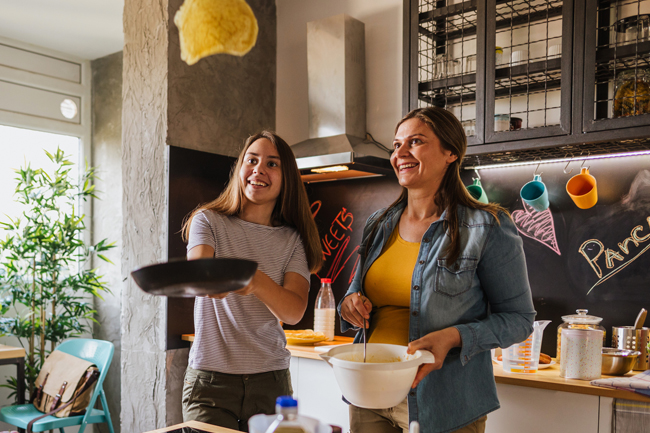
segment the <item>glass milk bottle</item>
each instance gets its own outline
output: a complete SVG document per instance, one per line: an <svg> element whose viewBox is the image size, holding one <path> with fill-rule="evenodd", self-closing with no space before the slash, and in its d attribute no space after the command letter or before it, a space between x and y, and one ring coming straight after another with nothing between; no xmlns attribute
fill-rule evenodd
<svg viewBox="0 0 650 433"><path fill-rule="evenodd" d="M277 419L267 428L266 433L310 433L310 431L302 425L298 418L298 402L290 396L281 396L276 399L276 407Z"/></svg>
<svg viewBox="0 0 650 433"><path fill-rule="evenodd" d="M314 331L323 333L327 337L327 341L332 341L334 338L335 316L335 302L331 287L331 279L323 278L321 281L321 287L316 299L314 315Z"/></svg>

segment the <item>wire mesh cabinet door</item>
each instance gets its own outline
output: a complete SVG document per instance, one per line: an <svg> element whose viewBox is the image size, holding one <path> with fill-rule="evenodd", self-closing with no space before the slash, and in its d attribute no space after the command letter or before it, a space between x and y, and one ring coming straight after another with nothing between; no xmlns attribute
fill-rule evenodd
<svg viewBox="0 0 650 433"><path fill-rule="evenodd" d="M587 3L594 6L586 8L585 27L585 49L583 130L587 132L644 126L650 125L650 0L592 0Z"/></svg>
<svg viewBox="0 0 650 433"><path fill-rule="evenodd" d="M405 70L409 71L405 79L409 88L404 90L410 95L408 109L432 106L442 107L454 113L463 125L469 145L483 144L484 140L484 118L483 114L485 75L485 1L469 0L405 0L405 15L409 15L405 22L405 40L408 39L410 45L405 44L405 52L409 53Z"/></svg>
<svg viewBox="0 0 650 433"><path fill-rule="evenodd" d="M503 142L571 134L572 53L573 37L573 0L487 0L486 45L486 95L485 118L486 142Z"/></svg>

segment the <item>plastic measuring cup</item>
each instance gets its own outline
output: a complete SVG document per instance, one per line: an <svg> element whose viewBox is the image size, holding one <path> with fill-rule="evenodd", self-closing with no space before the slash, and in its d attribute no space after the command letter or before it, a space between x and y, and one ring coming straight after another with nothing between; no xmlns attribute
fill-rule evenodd
<svg viewBox="0 0 650 433"><path fill-rule="evenodd" d="M536 373L538 369L543 333L544 329L551 321L546 320L544 321L534 321L534 332L523 342L511 346L502 350L503 368L504 371L514 373Z"/></svg>

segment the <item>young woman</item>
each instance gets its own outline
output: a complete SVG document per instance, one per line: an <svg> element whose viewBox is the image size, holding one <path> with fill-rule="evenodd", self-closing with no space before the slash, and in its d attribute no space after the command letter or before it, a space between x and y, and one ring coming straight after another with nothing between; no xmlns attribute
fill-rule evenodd
<svg viewBox="0 0 650 433"><path fill-rule="evenodd" d="M238 258L256 261L259 267L250 284L241 290L212 298L196 297L194 310L195 339L191 349L183 389L183 416L185 421L196 420L247 432L247 420L257 413L275 414L275 400L279 395L292 395L289 371L290 354L286 347L286 339L279 322L296 323L301 319L307 306L310 274L318 271L322 263L322 254L317 228L311 214L308 200L292 151L285 141L271 132L263 131L247 140L234 168L228 186L217 199L193 211L184 224L183 233L188 243L187 259L212 258Z"/></svg>
<svg viewBox="0 0 650 433"><path fill-rule="evenodd" d="M530 335L535 315L528 280L522 242L506 210L494 204L483 204L470 197L460 178L460 165L467 148L465 133L459 121L446 110L433 107L413 110L397 124L391 162L403 191L399 198L388 208L375 212L367 221L360 250L359 270L339 308L342 319L342 331L363 326L363 318L369 319L370 342L408 345L408 351L429 350L435 357L435 363L421 366L407 400L394 408L371 410L350 406L351 433L407 433L409 420L418 420L423 433L446 432L484 432L487 413L499 408L490 355L491 348L508 346L524 340Z"/></svg>

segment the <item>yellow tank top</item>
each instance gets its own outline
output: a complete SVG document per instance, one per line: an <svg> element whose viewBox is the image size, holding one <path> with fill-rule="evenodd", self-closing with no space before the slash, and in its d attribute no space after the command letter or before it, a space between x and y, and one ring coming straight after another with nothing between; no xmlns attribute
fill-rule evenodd
<svg viewBox="0 0 650 433"><path fill-rule="evenodd" d="M364 283L364 290L366 295L373 304L374 313L370 325L370 337L368 342L407 345L409 334L409 315L412 274L418 257L420 243L408 242L402 239L397 225L383 249L381 254L375 261L367 272Z"/></svg>

